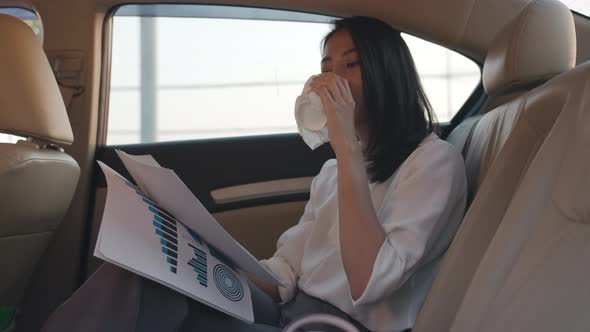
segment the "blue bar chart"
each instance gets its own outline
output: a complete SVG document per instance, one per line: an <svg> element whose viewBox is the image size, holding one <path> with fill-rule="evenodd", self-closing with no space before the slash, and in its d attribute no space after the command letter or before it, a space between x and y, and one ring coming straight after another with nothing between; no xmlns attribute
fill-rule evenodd
<svg viewBox="0 0 590 332"><path fill-rule="evenodd" d="M173 170L158 167L148 156L128 157L123 152L117 151L133 178L139 185L129 181L104 163L98 162L105 176L107 189L102 217L94 251L94 256L161 285L238 319L250 323L254 322L251 294L246 278L233 268L235 262L249 261L248 269L254 269L252 257L235 243L234 239L223 231L216 220L182 182ZM242 264L236 264L240 269Z"/></svg>
<svg viewBox="0 0 590 332"><path fill-rule="evenodd" d="M193 268L197 275L196 279L201 286L207 287L208 283L207 270L208 272L207 259L207 255L204 251L189 243L187 244L192 248L194 252L194 256L186 263Z"/></svg>
<svg viewBox="0 0 590 332"><path fill-rule="evenodd" d="M127 185L133 189L145 204L153 217L152 224L154 226L155 232L160 238L161 249L162 253L166 255L166 261L170 266L170 272L177 274L178 260L178 225L176 220L166 211L146 196L146 195L130 182L126 181ZM194 245L188 243L195 255L186 263L192 268L196 274L196 279L201 286L208 287L208 261L206 252ZM190 229L186 228L192 240L200 245L204 245L197 233Z"/></svg>
<svg viewBox="0 0 590 332"><path fill-rule="evenodd" d="M170 265L169 268L170 272L175 274L177 273L178 259L178 232L176 220L167 213L154 202L149 199L140 191L136 189L136 192L140 195L142 200L147 206L153 216L152 225L154 226L155 232L160 238L161 249L162 253L166 255L166 262Z"/></svg>

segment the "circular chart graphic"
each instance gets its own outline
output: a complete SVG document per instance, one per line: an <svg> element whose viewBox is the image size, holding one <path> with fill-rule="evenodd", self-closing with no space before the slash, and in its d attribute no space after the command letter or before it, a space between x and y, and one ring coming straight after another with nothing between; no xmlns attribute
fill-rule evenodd
<svg viewBox="0 0 590 332"><path fill-rule="evenodd" d="M244 294L244 290L239 279L237 277L232 270L221 264L217 264L213 270L213 275L215 284L224 297L232 301L237 302L243 299Z"/></svg>

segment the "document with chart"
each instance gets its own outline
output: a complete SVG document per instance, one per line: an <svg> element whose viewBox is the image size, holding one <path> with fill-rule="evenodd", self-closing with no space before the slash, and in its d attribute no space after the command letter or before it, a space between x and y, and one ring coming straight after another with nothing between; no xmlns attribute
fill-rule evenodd
<svg viewBox="0 0 590 332"><path fill-rule="evenodd" d="M280 286L279 280L261 264L223 229L172 170L161 167L151 156L131 156L117 151L138 187L103 163L99 162L107 182L107 197L94 255L104 260L162 284L174 290L244 321L253 322L253 312L249 287L241 271L251 274Z"/></svg>

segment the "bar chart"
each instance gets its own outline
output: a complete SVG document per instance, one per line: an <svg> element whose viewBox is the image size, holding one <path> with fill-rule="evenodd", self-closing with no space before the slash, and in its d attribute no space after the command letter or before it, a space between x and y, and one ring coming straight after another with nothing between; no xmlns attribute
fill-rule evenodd
<svg viewBox="0 0 590 332"><path fill-rule="evenodd" d="M145 204L153 217L152 224L154 226L155 234L160 237L161 250L164 255L166 255L166 261L169 265L169 271L175 274L177 273L178 259L178 229L176 220L155 203L145 196L142 192L137 189L135 189L137 193Z"/></svg>
<svg viewBox="0 0 590 332"><path fill-rule="evenodd" d="M145 278L149 279L195 300L250 323L254 321L250 289L246 280L233 268L234 261L223 255L222 249L214 250L209 241L216 239L236 240L219 231L217 222L206 211L201 211L198 199L185 199L185 195L191 195L172 188L177 185L180 189L187 190L181 183L175 183L177 177L169 170L161 170L154 166L146 165L131 159L126 162L131 163L130 172L139 184L138 186L124 178L102 162L98 162L105 176L107 183L107 192L99 232L94 250L95 257L120 267ZM193 202L198 208L188 208ZM182 221L187 220L190 230ZM175 216L182 216L181 220Z"/></svg>
<svg viewBox="0 0 590 332"><path fill-rule="evenodd" d="M194 256L186 263L192 267L197 274L197 280L201 286L207 287L208 283L207 270L208 272L207 259L207 254L202 250L195 246L190 243L187 244L192 248L194 252Z"/></svg>

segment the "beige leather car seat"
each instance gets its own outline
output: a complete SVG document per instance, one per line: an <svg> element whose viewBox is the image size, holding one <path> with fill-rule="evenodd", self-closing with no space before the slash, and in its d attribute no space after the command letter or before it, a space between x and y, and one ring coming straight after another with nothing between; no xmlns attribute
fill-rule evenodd
<svg viewBox="0 0 590 332"><path fill-rule="evenodd" d="M63 152L62 146L72 144L73 136L65 108L57 84L42 47L30 28L17 18L0 14L0 132L27 138L15 144L0 144L0 305L18 305L24 291L37 263L69 206L78 181L80 170L75 160Z"/></svg>
<svg viewBox="0 0 590 332"><path fill-rule="evenodd" d="M590 63L586 63L535 91L530 98L538 98L547 107L563 107L554 126L532 160L515 193L504 216L472 278L450 329L457 332L478 331L538 331L590 331L590 229ZM458 248L468 257L469 247ZM464 273L458 270L455 275Z"/></svg>
<svg viewBox="0 0 590 332"><path fill-rule="evenodd" d="M523 176L559 115L569 102L572 89L576 89L580 81L580 77L568 72L518 97L514 97L508 102L481 116L473 127L471 136L466 143L466 167L471 169L473 188L477 188L480 181L482 182L457 234L439 267L438 273L417 320L414 331L448 331L476 269L508 208ZM533 62L539 66L536 74L530 65L526 71L520 71L520 79L514 81L526 86L536 77L541 77L543 81L554 74L575 66L575 34L572 16L566 7L556 2L544 0L531 3L517 18L498 35L484 65L484 82L487 88L499 85L489 82L489 60L497 66L500 62L492 58L499 54L498 47L506 44L506 53L516 58L511 60L505 55L500 57L508 68L519 68L519 60ZM495 74L494 81L499 80L501 76ZM556 67L555 62L562 64ZM544 63L551 60L552 64Z"/></svg>
<svg viewBox="0 0 590 332"><path fill-rule="evenodd" d="M482 78L485 90L489 98L480 115L467 119L451 132L447 140L462 149L465 158L470 202L487 173L490 166L500 151L508 136L511 132L523 107L522 100L513 100L558 74L571 69L575 65L576 49L575 29L572 15L566 6L557 1L539 0L532 2L512 21L500 31L492 42L485 60Z"/></svg>

